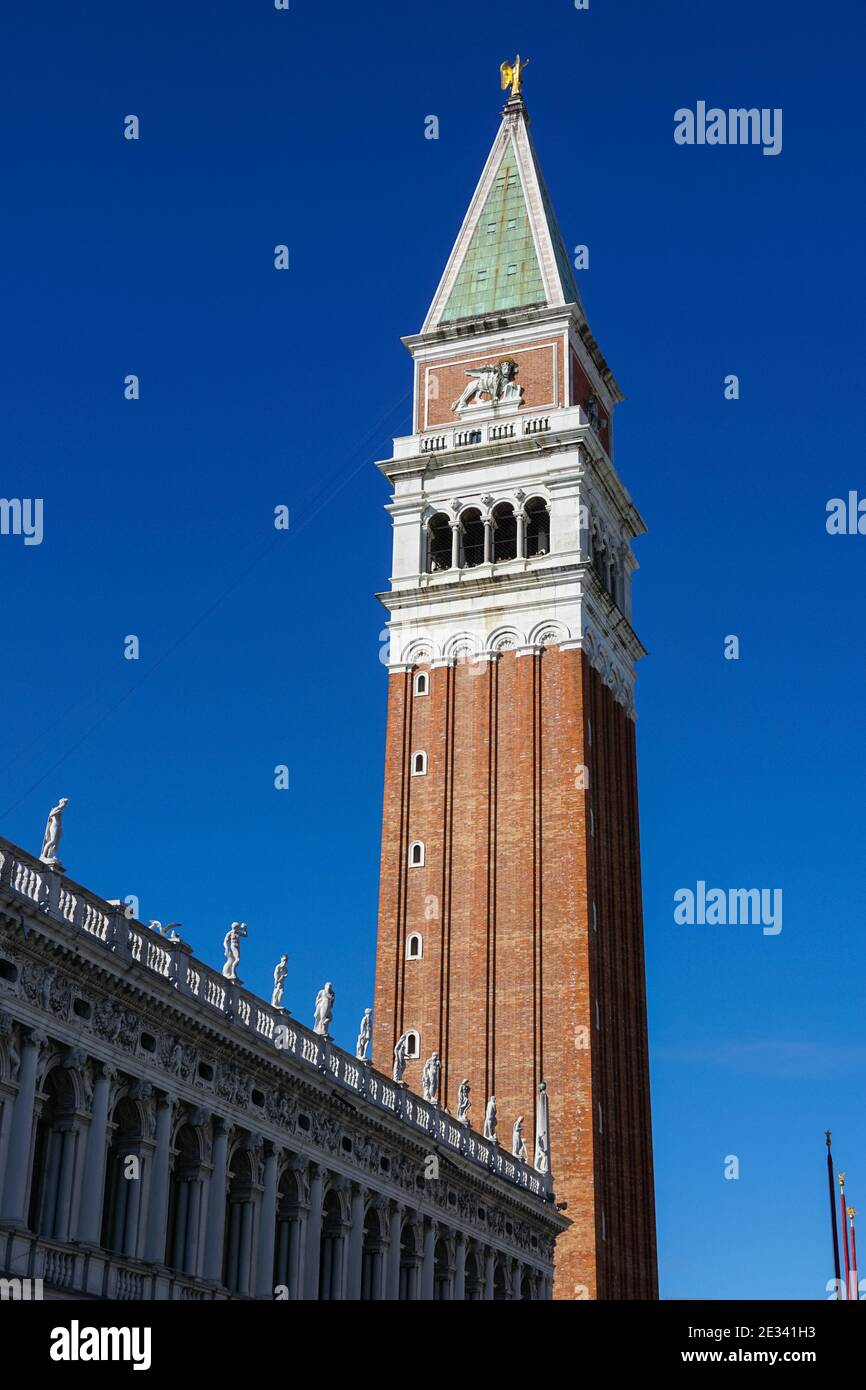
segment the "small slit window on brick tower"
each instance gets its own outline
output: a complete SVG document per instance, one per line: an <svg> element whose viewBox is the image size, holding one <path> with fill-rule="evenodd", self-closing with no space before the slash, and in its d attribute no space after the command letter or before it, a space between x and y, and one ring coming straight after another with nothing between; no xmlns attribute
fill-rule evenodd
<svg viewBox="0 0 866 1390"><path fill-rule="evenodd" d="M497 504L492 513L494 524L493 551L493 558L495 562L507 561L515 559L517 555L517 521L512 505L507 502Z"/></svg>
<svg viewBox="0 0 866 1390"><path fill-rule="evenodd" d="M413 755L412 764L412 776L422 776L427 774L427 754L423 751L418 751Z"/></svg>
<svg viewBox="0 0 866 1390"><path fill-rule="evenodd" d="M406 958L410 960L417 960L423 958L423 943L422 934L415 932L408 935L406 946Z"/></svg>
<svg viewBox="0 0 866 1390"><path fill-rule="evenodd" d="M442 572L451 568L452 554L452 532L449 518L443 513L436 513L429 521L427 527L427 572L432 573Z"/></svg>
<svg viewBox="0 0 866 1390"><path fill-rule="evenodd" d="M547 504L543 498L532 498L526 504L526 556L530 558L548 554L550 547L550 520Z"/></svg>
<svg viewBox="0 0 866 1390"><path fill-rule="evenodd" d="M420 867L424 865L425 859L425 848L423 842L419 841L415 841L410 845L409 854L409 867Z"/></svg>
<svg viewBox="0 0 866 1390"><path fill-rule="evenodd" d="M417 672L414 678L413 692L417 696L426 696L429 692L429 675L425 672Z"/></svg>
<svg viewBox="0 0 866 1390"><path fill-rule="evenodd" d="M420 1055L420 1033L416 1030L408 1030L406 1037L406 1056L410 1058L418 1058Z"/></svg>

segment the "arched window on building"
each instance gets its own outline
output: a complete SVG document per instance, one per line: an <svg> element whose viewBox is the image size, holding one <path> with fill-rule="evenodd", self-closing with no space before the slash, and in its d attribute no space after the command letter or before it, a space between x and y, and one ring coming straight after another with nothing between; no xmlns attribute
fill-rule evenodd
<svg viewBox="0 0 866 1390"><path fill-rule="evenodd" d="M472 568L484 562L484 526L479 508L470 508L461 516L463 564L465 568Z"/></svg>
<svg viewBox="0 0 866 1390"><path fill-rule="evenodd" d="M106 1163L102 1245L106 1248L134 1258L139 1252L140 1201L145 1160L142 1119L138 1105L126 1096L118 1102L114 1117L114 1132Z"/></svg>
<svg viewBox="0 0 866 1390"><path fill-rule="evenodd" d="M338 1193L332 1189L326 1194L323 1205L320 1246L319 1285L319 1301L327 1301L342 1298L343 1260L345 1255L344 1226L342 1209Z"/></svg>
<svg viewBox="0 0 866 1390"><path fill-rule="evenodd" d="M29 1228L46 1239L67 1240L69 1236L72 1184L77 1137L74 1122L76 1107L74 1085L68 1072L61 1066L55 1066L49 1073L43 1088L45 1096L37 1122L29 1214Z"/></svg>
<svg viewBox="0 0 866 1390"><path fill-rule="evenodd" d="M415 1301L419 1298L422 1255L421 1236L420 1225L416 1222L407 1220L403 1223L400 1242L399 1301Z"/></svg>
<svg viewBox="0 0 866 1390"><path fill-rule="evenodd" d="M423 842L419 841L415 841L409 846L409 867L420 867L424 866L425 860L425 847Z"/></svg>
<svg viewBox="0 0 866 1390"><path fill-rule="evenodd" d="M427 524L427 573L435 573L450 569L452 562L452 530L449 518L443 513L436 513Z"/></svg>
<svg viewBox="0 0 866 1390"><path fill-rule="evenodd" d="M471 1248L466 1255L464 1286L464 1301L482 1301L484 1296L484 1289L483 1272L477 1252Z"/></svg>
<svg viewBox="0 0 866 1390"><path fill-rule="evenodd" d="M493 558L494 562L508 561L517 558L517 520L511 503L503 502L495 506L492 513L494 523L493 544Z"/></svg>
<svg viewBox="0 0 866 1390"><path fill-rule="evenodd" d="M433 1295L435 1301L449 1301L452 1297L452 1271L449 1254L448 1243L441 1237L436 1243L434 1253L434 1288Z"/></svg>
<svg viewBox="0 0 866 1390"><path fill-rule="evenodd" d="M260 1194L257 1178L258 1161L254 1152L244 1147L238 1147L232 1155L226 1206L224 1248L223 1283L231 1292L240 1296L252 1296L255 1291L254 1258L254 1238L257 1214L256 1208Z"/></svg>
<svg viewBox="0 0 866 1390"><path fill-rule="evenodd" d="M422 935L415 931L408 936L406 944L406 959L413 960L421 959L423 955L423 942Z"/></svg>
<svg viewBox="0 0 866 1390"><path fill-rule="evenodd" d="M289 1299L293 1301L301 1299L303 1291L301 1286L303 1265L302 1237L306 1229L302 1222L303 1207L302 1202L303 1190L298 1171L290 1165L283 1172L279 1183L276 1218L276 1232L274 1254L274 1286L288 1289Z"/></svg>
<svg viewBox="0 0 866 1390"><path fill-rule="evenodd" d="M380 1211L372 1204L367 1207L364 1226L362 1253L361 1286L361 1301L380 1301L384 1298L385 1275L385 1258L387 1246Z"/></svg>
<svg viewBox="0 0 866 1390"><path fill-rule="evenodd" d="M413 685L413 692L415 696L425 696L429 694L429 676L427 672L420 671L415 674Z"/></svg>
<svg viewBox="0 0 866 1390"><path fill-rule="evenodd" d="M205 1201L203 1202L205 1174L203 1164L202 1148L198 1131L190 1123L184 1123L175 1138L166 1241L166 1263L179 1272L193 1275L198 1274L201 1266Z"/></svg>
<svg viewBox="0 0 866 1390"><path fill-rule="evenodd" d="M406 1035L406 1054L408 1058L418 1058L420 1055L420 1033L416 1030L409 1030Z"/></svg>
<svg viewBox="0 0 866 1390"><path fill-rule="evenodd" d="M536 497L528 500L525 506L526 524L525 554L529 558L545 555L550 551L550 518L548 506L543 498Z"/></svg>
<svg viewBox="0 0 866 1390"><path fill-rule="evenodd" d="M427 755L425 751L418 751L413 755L412 764L412 776L419 776L426 775L427 771Z"/></svg>

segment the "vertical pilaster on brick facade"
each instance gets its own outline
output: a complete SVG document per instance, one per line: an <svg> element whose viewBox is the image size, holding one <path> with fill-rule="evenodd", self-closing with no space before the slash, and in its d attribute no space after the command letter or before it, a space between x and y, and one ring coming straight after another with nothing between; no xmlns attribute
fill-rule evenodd
<svg viewBox="0 0 866 1390"><path fill-rule="evenodd" d="M454 1114L463 1077L472 1085L472 1120L480 1128L487 1097L496 1094L500 1142L507 1143L519 1114L531 1147L539 1083L547 1083L551 1112L551 1163L556 1191L572 1223L557 1245L555 1295L561 1298L654 1298L657 1288L633 692L636 661L645 653L631 626L632 541L646 529L611 462L612 412L622 395L587 324L529 138L524 107L504 120L422 333L406 340L417 370L415 428L379 466L393 486L394 547L391 590L379 597L390 612L390 674L374 1037L375 1065L389 1069L395 1040L405 1028L418 1029L421 1055L406 1068L408 1086L420 1090L422 1062L435 1048L442 1058L441 1100ZM497 397L495 384L453 409L471 375L506 359L517 364L518 390ZM423 864L411 865L410 845L423 843ZM406 954L411 935L421 936L421 951Z"/></svg>

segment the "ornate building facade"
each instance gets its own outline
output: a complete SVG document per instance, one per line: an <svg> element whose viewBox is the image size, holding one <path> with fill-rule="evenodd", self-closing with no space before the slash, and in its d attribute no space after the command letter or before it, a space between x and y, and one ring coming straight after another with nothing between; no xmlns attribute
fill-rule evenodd
<svg viewBox="0 0 866 1390"><path fill-rule="evenodd" d="M464 1077L495 1103L501 1121L538 1126L539 1083L549 1082L552 1168L573 1225L557 1245L557 1297L657 1298L657 1282L634 717L635 664L644 651L632 625L633 541L645 527L613 464L613 414L622 394L589 326L530 135L518 64L502 74L517 83L423 328L404 341L414 361L414 429L379 467L392 486L393 554L390 590L380 597L390 613L389 693L373 1060L382 1066L401 1035L410 1038L409 1080L433 1048L441 1058L444 1097L453 1106Z"/></svg>
<svg viewBox="0 0 866 1390"><path fill-rule="evenodd" d="M334 1043L326 1032L316 1032L244 989L232 964L221 974L195 958L185 943L132 919L120 903L104 901L68 878L55 857L63 802L52 814L40 859L0 838L0 1297L205 1300L240 1298L307 1300L542 1299L551 1296L553 1244L567 1223L554 1204L550 1179Z"/></svg>

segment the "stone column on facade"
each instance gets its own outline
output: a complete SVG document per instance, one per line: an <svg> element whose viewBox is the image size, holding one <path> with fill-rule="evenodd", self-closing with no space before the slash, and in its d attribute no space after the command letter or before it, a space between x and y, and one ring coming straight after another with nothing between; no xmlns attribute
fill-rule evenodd
<svg viewBox="0 0 866 1390"><path fill-rule="evenodd" d="M142 1186L145 1179L145 1155L140 1152L137 1156L139 1163L139 1177L126 1182L127 1193L126 1218L123 1247L123 1253L130 1257L135 1257L140 1247L139 1224L142 1207Z"/></svg>
<svg viewBox="0 0 866 1390"><path fill-rule="evenodd" d="M466 1236L460 1231L456 1236L455 1249L454 1301L465 1301L466 1241Z"/></svg>
<svg viewBox="0 0 866 1390"><path fill-rule="evenodd" d="M347 1242L348 1233L345 1224L341 1224L337 1237L328 1243L331 1247L332 1263L330 1286L330 1299L335 1300L342 1300L345 1296L344 1285L346 1270Z"/></svg>
<svg viewBox="0 0 866 1390"><path fill-rule="evenodd" d="M457 520L451 522L452 534L452 550L451 569L459 569L460 565L460 557L461 523Z"/></svg>
<svg viewBox="0 0 866 1390"><path fill-rule="evenodd" d="M46 1035L40 1030L33 1029L21 1040L21 1059L18 1077L18 1090L12 1116L2 1208L2 1221L14 1227L26 1226L26 1210L32 1173L31 1163L36 1085L40 1050L46 1040Z"/></svg>
<svg viewBox="0 0 866 1390"><path fill-rule="evenodd" d="M274 1281L275 1287L281 1285L290 1288L290 1278L289 1274L291 1245L291 1230L294 1223L284 1216L277 1221L275 1232L274 1267Z"/></svg>
<svg viewBox="0 0 866 1390"><path fill-rule="evenodd" d="M174 1227L174 1246L170 1259L171 1263L177 1270L182 1271L186 1269L186 1236L189 1202L190 1182L179 1178L177 1182L176 1205Z"/></svg>
<svg viewBox="0 0 866 1390"><path fill-rule="evenodd" d="M274 1264L277 1212L277 1201L279 1162L281 1150L268 1140L265 1144L264 1173L264 1182L260 1213L258 1247L257 1251L255 1295L258 1299L274 1298Z"/></svg>
<svg viewBox="0 0 866 1390"><path fill-rule="evenodd" d="M106 1063L98 1062L95 1067L95 1080L90 1122L86 1145L83 1186L78 1223L78 1239L83 1243L97 1246L100 1241L105 1185L105 1172L108 1147L108 1121L112 1086L117 1074L114 1068Z"/></svg>
<svg viewBox="0 0 866 1390"><path fill-rule="evenodd" d="M298 1218L290 1222L289 1233L288 1275L290 1296L294 1300L303 1299L306 1264L306 1252L308 1209L299 1209Z"/></svg>
<svg viewBox="0 0 866 1390"><path fill-rule="evenodd" d="M364 1237L364 1226L366 1191L364 1185L358 1184L353 1187L351 1198L351 1213L345 1294L346 1300L359 1301L361 1296Z"/></svg>
<svg viewBox="0 0 866 1390"><path fill-rule="evenodd" d="M51 1128L46 1137L43 1176L38 1195L39 1205L35 1215L35 1228L50 1238L54 1237L54 1223L55 1219L61 1155L62 1135L58 1128ZM34 1163L31 1157L31 1168ZM38 1124L39 1115L36 1119Z"/></svg>
<svg viewBox="0 0 866 1390"><path fill-rule="evenodd" d="M400 1288L401 1244L404 1207L400 1201L393 1204L390 1219L390 1240L387 1255L387 1266L384 1296L387 1301L399 1301Z"/></svg>
<svg viewBox="0 0 866 1390"><path fill-rule="evenodd" d="M253 1267L254 1244L256 1217L256 1203L253 1191L247 1190L245 1198L241 1204L241 1219L238 1268L238 1291L245 1295L250 1295L254 1288L255 1271Z"/></svg>
<svg viewBox="0 0 866 1390"><path fill-rule="evenodd" d="M423 1301L432 1301L434 1296L435 1245L437 1236L437 1228L435 1222L427 1220L423 1222L423 1254L419 1298Z"/></svg>
<svg viewBox="0 0 866 1390"><path fill-rule="evenodd" d="M522 507L516 511L516 558L521 560L526 558L526 514Z"/></svg>
<svg viewBox="0 0 866 1390"><path fill-rule="evenodd" d="M231 1124L219 1116L213 1116L214 1135L212 1157L212 1170L208 1187L207 1217L203 1269L203 1278L218 1283L222 1283L223 1263L223 1252L226 1218L226 1179L228 1146L232 1130Z"/></svg>
<svg viewBox="0 0 866 1390"><path fill-rule="evenodd" d="M386 1295L386 1276L385 1257L388 1246L388 1223L387 1202L381 1197L375 1197L366 1209L360 1261L361 1270L360 1299L364 1301L383 1301ZM375 1234L373 1229L375 1221Z"/></svg>
<svg viewBox="0 0 866 1390"><path fill-rule="evenodd" d="M493 555L493 537L494 523L492 517L487 516L483 518L484 533L484 541L483 558L485 564L492 563Z"/></svg>
<svg viewBox="0 0 866 1390"><path fill-rule="evenodd" d="M309 1211L309 1177L306 1160L296 1156L290 1160L290 1167L296 1174L296 1201L291 1209L288 1224L288 1242L287 1281L291 1300L303 1300L306 1256L307 1223Z"/></svg>
<svg viewBox="0 0 866 1390"><path fill-rule="evenodd" d="M488 1248L484 1252L484 1297L485 1301L492 1301L494 1296L494 1276L495 1254L493 1250Z"/></svg>
<svg viewBox="0 0 866 1390"><path fill-rule="evenodd" d="M194 1178L188 1185L190 1189L189 1194L187 1222L186 1257L185 1261L187 1270L191 1276L197 1277L202 1266L202 1256L200 1245L203 1197L205 1189L205 1176L200 1167Z"/></svg>
<svg viewBox="0 0 866 1390"><path fill-rule="evenodd" d="M310 1206L307 1223L304 1257L305 1270L303 1299L310 1301L318 1301L320 1256L324 1170L317 1164L313 1164L310 1173Z"/></svg>
<svg viewBox="0 0 866 1390"><path fill-rule="evenodd" d="M523 1263L515 1258L512 1262L511 1279L511 1299L517 1301L522 1301L523 1295L522 1287L523 1277Z"/></svg>
<svg viewBox="0 0 866 1390"><path fill-rule="evenodd" d="M0 1200L2 1196L6 1170L6 1154L8 1149L9 1135L11 1124L11 1118L14 1111L14 1096L10 1095L0 1095Z"/></svg>
<svg viewBox="0 0 866 1390"><path fill-rule="evenodd" d="M152 1174L148 1204L144 1250L144 1260L163 1265L166 1259L167 1220L170 1183L171 1133L175 1101L170 1094L162 1094L157 1101L155 1148L152 1163Z"/></svg>
<svg viewBox="0 0 866 1390"><path fill-rule="evenodd" d="M141 1119L141 1136L128 1150L128 1156L135 1156L138 1161L138 1178L128 1183L127 1224L123 1252L131 1257L143 1258L147 1237L147 1216L151 1202L156 1144L155 1138L158 1118L157 1101L153 1084L148 1081L138 1081L130 1091L130 1098L138 1103Z"/></svg>
<svg viewBox="0 0 866 1390"><path fill-rule="evenodd" d="M54 1240L65 1241L69 1240L72 1197L77 1150L77 1135L74 1117L65 1117L58 1128L58 1167L54 1216L51 1228Z"/></svg>

